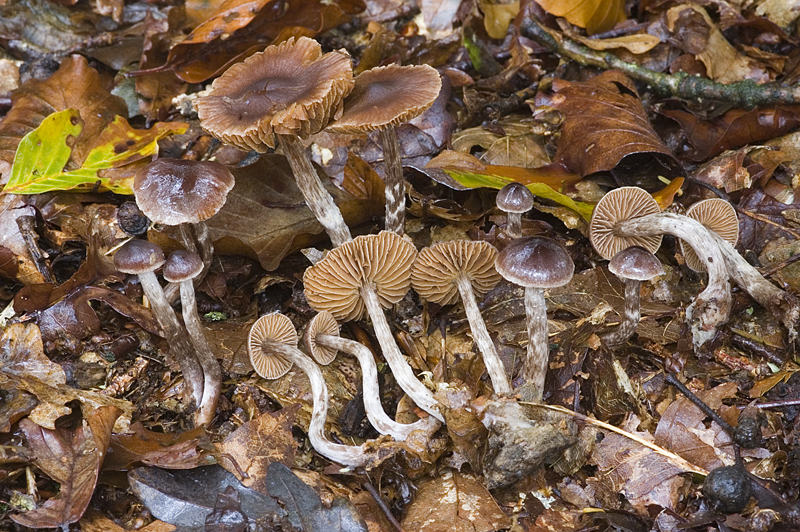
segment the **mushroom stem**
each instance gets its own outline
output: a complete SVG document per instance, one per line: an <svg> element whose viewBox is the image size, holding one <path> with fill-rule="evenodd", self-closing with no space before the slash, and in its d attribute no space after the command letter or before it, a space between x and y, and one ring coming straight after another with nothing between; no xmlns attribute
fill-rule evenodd
<svg viewBox="0 0 800 532"><path fill-rule="evenodd" d="M528 329L528 337L527 356L520 375L526 382L522 399L533 402L541 402L543 395L546 375L549 367L549 346L547 312L543 288L526 287L524 293L524 302L526 313Z"/></svg>
<svg viewBox="0 0 800 532"><path fill-rule="evenodd" d="M364 285L359 289L368 313L371 319L375 333L387 361L398 384L418 406L436 418L443 422L444 418L439 411L438 404L431 391L424 386L415 376L411 367L404 358L397 345L392 334L374 288L369 285Z"/></svg>
<svg viewBox="0 0 800 532"><path fill-rule="evenodd" d="M195 414L195 421L198 426L208 424L212 421L215 414L217 404L221 391L222 378L220 366L207 340L198 316L192 278L180 283L180 290L183 318L198 360L202 368L204 379L203 394L202 399Z"/></svg>
<svg viewBox="0 0 800 532"><path fill-rule="evenodd" d="M658 213L616 222L614 234L620 236L649 236L661 234L669 234L679 238L691 245L705 266L708 276L708 286L696 296L694 301L685 311L692 329L694 346L702 345L715 337L716 327L726 322L731 308L731 296L727 270L721 247L708 229L702 224L690 218L670 213Z"/></svg>
<svg viewBox="0 0 800 532"><path fill-rule="evenodd" d="M631 279L625 279L625 307L623 319L615 330L603 336L602 338L609 348L614 348L623 344L634 334L637 325L640 319L640 289L642 281Z"/></svg>
<svg viewBox="0 0 800 532"><path fill-rule="evenodd" d="M325 424L329 402L328 390L319 366L312 360L295 347L284 343L264 339L263 343L268 345L269 351L289 360L299 367L308 377L310 382L313 400L312 415L308 432L309 439L312 445L320 454L333 461L351 467L359 467L367 464L370 459L363 447L351 446L333 443L326 438L324 432Z"/></svg>
<svg viewBox="0 0 800 532"><path fill-rule="evenodd" d="M504 395L511 393L511 387L503 364L499 357L494 344L489 334L477 304L470 280L464 274L460 274L455 278L469 324L475 341L481 351L486 369L491 379L495 394Z"/></svg>
<svg viewBox="0 0 800 532"><path fill-rule="evenodd" d="M173 309L169 304L159 283L154 273L150 272L138 273L142 288L153 309L155 317L164 334L164 338L168 341L171 350L179 362L187 388L187 395L193 399L196 407L201 405L204 392L204 380L203 369L199 363L194 349L186 335L185 329L181 326Z"/></svg>
<svg viewBox="0 0 800 532"><path fill-rule="evenodd" d="M193 224L183 223L179 225L179 229L180 241L187 251L198 254L201 258L203 262L203 270L198 276L194 278L193 283L200 283L206 275L210 267L214 251L213 240L211 239L207 224L203 220ZM171 305L178 299L180 290L179 285L175 283L169 283L164 289L165 296Z"/></svg>
<svg viewBox="0 0 800 532"><path fill-rule="evenodd" d="M399 441L405 441L414 430L421 430L430 433L440 426L439 420L431 416L409 424L399 423L389 417L384 410L381 403L377 369L372 353L367 347L358 342L337 336L322 334L316 334L315 339L316 343L321 346L341 351L357 357L362 371L362 385L365 409L368 418L370 422L380 434L389 435Z"/></svg>
<svg viewBox="0 0 800 532"><path fill-rule="evenodd" d="M281 145L291 167L298 186L302 193L308 206L312 211L317 219L321 223L335 247L352 240L350 231L332 197L325 189L307 155L299 137L290 135L277 135Z"/></svg>
<svg viewBox="0 0 800 532"><path fill-rule="evenodd" d="M386 199L385 214L385 225L387 230L402 236L404 232L405 214L405 188L399 142L394 125L390 125L380 128L379 133L383 151L385 172L385 195Z"/></svg>
<svg viewBox="0 0 800 532"><path fill-rule="evenodd" d="M508 236L512 239L520 238L522 235L522 214L520 213L507 212L507 223L506 232Z"/></svg>

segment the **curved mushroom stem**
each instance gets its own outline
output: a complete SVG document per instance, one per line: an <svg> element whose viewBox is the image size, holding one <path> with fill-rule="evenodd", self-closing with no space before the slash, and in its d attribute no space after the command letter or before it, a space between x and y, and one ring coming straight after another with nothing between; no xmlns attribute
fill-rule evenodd
<svg viewBox="0 0 800 532"><path fill-rule="evenodd" d="M312 211L317 219L323 226L335 247L352 240L350 231L332 197L324 188L313 166L307 156L299 137L288 135L277 135L280 143L292 169L298 186L302 193L308 206Z"/></svg>
<svg viewBox="0 0 800 532"><path fill-rule="evenodd" d="M431 391L424 386L415 376L411 367L404 358L397 345L392 334L374 288L368 285L361 287L360 292L385 358L391 369L394 377L399 385L418 406L444 423L444 418L439 411L438 404Z"/></svg>
<svg viewBox="0 0 800 532"><path fill-rule="evenodd" d="M524 300L528 330L528 337L527 356L524 362L520 376L526 381L520 392L524 401L541 402L543 395L546 374L549 368L549 346L547 312L543 289L537 288L525 287Z"/></svg>
<svg viewBox="0 0 800 532"><path fill-rule="evenodd" d="M612 349L622 345L634 334L637 325L640 319L640 289L642 282L634 279L625 279L625 307L623 319L616 329L610 333L602 336L602 340Z"/></svg>
<svg viewBox="0 0 800 532"><path fill-rule="evenodd" d="M321 371L316 363L296 348L285 343L265 340L269 345L269 350L292 362L305 372L310 381L313 399L312 415L308 432L309 439L312 445L320 454L333 461L351 467L358 467L366 465L371 459L362 447L344 445L331 442L325 437L324 430L329 402L328 390Z"/></svg>
<svg viewBox="0 0 800 532"><path fill-rule="evenodd" d="M731 296L728 275L720 245L704 225L690 218L670 213L659 213L617 222L614 228L614 234L621 236L647 236L661 234L669 234L677 237L690 244L705 266L708 273L708 286L696 296L694 301L685 311L692 329L694 346L701 346L716 335L716 327L726 322L731 308Z"/></svg>
<svg viewBox="0 0 800 532"><path fill-rule="evenodd" d="M506 233L510 239L514 239L521 238L522 234L522 228L521 224L522 218L522 214L518 213L506 212L507 218L507 222Z"/></svg>
<svg viewBox="0 0 800 532"><path fill-rule="evenodd" d="M197 311L195 293L192 279L180 282L180 289L183 319L191 341L194 346L197 358L202 368L204 379L203 394L202 399L195 414L195 421L198 426L208 424L212 421L215 414L217 404L221 391L222 378L220 366L208 342L199 319Z"/></svg>
<svg viewBox="0 0 800 532"><path fill-rule="evenodd" d="M405 188L400 151L400 146L394 125L390 125L380 129L379 134L383 150L385 173L385 195L386 199L385 214L385 225L387 230L402 236L404 232L405 214Z"/></svg>
<svg viewBox="0 0 800 532"><path fill-rule="evenodd" d="M321 346L341 351L357 357L362 370L362 385L365 409L368 418L370 422L380 434L389 435L399 441L405 441L413 431L420 430L431 433L440 426L440 422L435 418L430 416L410 424L399 423L390 418L385 412L381 403L378 382L377 368L371 351L361 343L336 336L321 334L316 334L315 339L316 343Z"/></svg>
<svg viewBox="0 0 800 532"><path fill-rule="evenodd" d="M186 334L185 330L180 324L174 311L168 302L160 285L154 273L148 272L139 274L139 278L144 292L149 301L155 316L174 355L178 360L186 383L187 393L194 401L195 406L199 406L202 402L204 391L204 381L203 370L197 359L197 355Z"/></svg>
<svg viewBox="0 0 800 532"><path fill-rule="evenodd" d="M494 344L489 334L477 304L471 282L465 275L461 274L456 277L457 284L473 336L483 356L484 364L492 382L495 393L499 395L506 395L511 393L511 387L503 364L499 357Z"/></svg>

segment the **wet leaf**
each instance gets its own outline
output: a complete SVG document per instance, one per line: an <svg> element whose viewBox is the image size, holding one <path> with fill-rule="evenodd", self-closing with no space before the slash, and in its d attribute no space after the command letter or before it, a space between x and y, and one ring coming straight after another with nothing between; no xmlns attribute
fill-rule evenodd
<svg viewBox="0 0 800 532"><path fill-rule="evenodd" d="M618 23L625 20L625 2L621 0L535 0L543 9L554 16L566 18L570 23L586 29L589 35L606 31L611 29Z"/></svg>
<svg viewBox="0 0 800 532"><path fill-rule="evenodd" d="M64 385L66 381L66 376L61 366L50 361L44 354L42 338L39 327L33 324L24 325L17 323L7 327L0 338L0 372L19 377L25 376L34 377L52 386Z"/></svg>
<svg viewBox="0 0 800 532"><path fill-rule="evenodd" d="M196 429L178 434L157 433L147 429L139 422L131 424L129 433L112 435L110 443L110 453L103 465L103 469L119 471L130 469L134 465L146 465L160 467L166 469L189 469L210 464L213 460L206 451L202 451L200 439L205 435L202 429Z"/></svg>
<svg viewBox="0 0 800 532"><path fill-rule="evenodd" d="M93 494L99 471L108 447L112 428L121 411L109 405L96 410L84 420L82 426L72 431L65 429L48 430L41 427L26 419L19 423L36 458L36 466L52 479L60 484L59 497L48 499L41 507L24 513L11 516L14 521L24 526L39 528L64 527L78 520L86 509Z"/></svg>
<svg viewBox="0 0 800 532"><path fill-rule="evenodd" d="M65 170L77 137L81 134L82 121L76 110L70 109L49 115L34 131L26 135L19 144L8 182L3 190L4 193L23 194L39 194L56 190L69 190L77 187L106 189L119 194L132 194L132 175L120 181L111 170L153 155L158 149L157 141L167 135L184 132L188 125L181 123L158 123L148 130L136 130L130 127L126 119L118 115L99 136L95 145L88 153L80 168L73 170Z"/></svg>
<svg viewBox="0 0 800 532"><path fill-rule="evenodd" d="M591 39L583 37L579 35L571 35L572 38L594 50L606 50L623 48L635 54L643 54L651 50L662 41L657 37L646 33L640 33L636 34L606 39Z"/></svg>
<svg viewBox="0 0 800 532"><path fill-rule="evenodd" d="M436 478L422 484L401 525L407 532L446 532L466 530L478 532L491 532L510 527L511 520L505 515L487 489L476 478L453 471L445 471Z"/></svg>

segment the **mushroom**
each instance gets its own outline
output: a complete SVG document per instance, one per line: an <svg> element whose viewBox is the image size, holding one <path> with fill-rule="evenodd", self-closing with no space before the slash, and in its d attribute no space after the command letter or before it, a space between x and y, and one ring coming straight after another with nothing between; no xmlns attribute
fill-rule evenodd
<svg viewBox="0 0 800 532"><path fill-rule="evenodd" d="M602 337L606 344L612 348L620 346L632 336L640 319L640 287L642 282L664 274L663 268L659 260L650 252L639 246L632 246L615 254L608 265L609 271L625 282L625 307L623 320L614 331Z"/></svg>
<svg viewBox="0 0 800 532"><path fill-rule="evenodd" d="M365 410L369 421L379 433L392 436L396 440L404 442L413 431L420 430L431 433L440 426L439 420L431 416L409 424L399 423L390 418L385 412L381 403L377 369L372 353L369 348L358 342L340 337L338 324L331 313L323 311L317 314L309 323L305 332L304 341L307 351L317 362L324 365L332 362L338 350L357 357L362 371L362 386Z"/></svg>
<svg viewBox="0 0 800 532"><path fill-rule="evenodd" d="M384 231L378 234L361 236L330 251L327 256L305 271L303 279L306 297L311 307L319 312L328 311L339 321L357 320L368 314L385 357L398 384L418 406L440 420L444 421L432 393L418 380L397 346L383 311L403 298L410 287L410 272L412 263L416 255L416 249L409 241L392 232Z"/></svg>
<svg viewBox="0 0 800 532"><path fill-rule="evenodd" d="M203 396L196 413L196 420L199 425L207 424L211 422L216 412L216 407L221 391L222 378L220 366L208 342L198 316L193 280L203 271L203 261L198 254L183 250L179 250L170 254L163 267L162 274L166 281L179 284L184 323L198 360L203 370L204 379Z"/></svg>
<svg viewBox="0 0 800 532"><path fill-rule="evenodd" d="M731 307L731 295L724 258L713 236L701 223L685 216L661 212L656 201L643 189L636 187L620 187L609 192L596 205L590 224L590 241L597 252L605 259L610 259L618 252L633 245L639 245L654 253L663 234L669 234L684 240L692 246L709 274L708 284L685 311L691 325L694 345L699 346L715 337L716 327L727 320Z"/></svg>
<svg viewBox="0 0 800 532"><path fill-rule="evenodd" d="M523 393L524 399L540 402L543 395L545 379L549 364L549 349L547 311L543 290L561 286L569 282L574 274L574 264L568 253L561 245L550 239L539 237L519 238L510 244L497 256L495 268L502 277L511 282L524 287L524 298L528 330L527 356L522 368L521 375L526 383Z"/></svg>
<svg viewBox="0 0 800 532"><path fill-rule="evenodd" d="M121 272L138 276L145 295L149 301L156 319L169 345L174 357L178 360L186 382L187 396L192 398L197 407L202 403L204 388L203 370L197 359L196 354L165 295L154 273L165 261L162 250L157 246L145 240L130 240L117 250L114 257L115 268Z"/></svg>
<svg viewBox="0 0 800 532"><path fill-rule="evenodd" d="M349 229L333 199L324 187L305 151L301 140L320 131L340 109L342 100L353 88L351 58L346 52L334 51L323 55L319 43L307 37L299 37L271 46L230 67L225 73L214 81L209 95L198 99L196 103L201 125L214 136L241 149L265 152L276 145L276 135L308 206L325 229L335 247L351 240Z"/></svg>
<svg viewBox="0 0 800 532"><path fill-rule="evenodd" d="M386 182L386 230L402 235L404 231L405 213L405 189L399 143L395 127L418 116L433 104L440 92L442 85L439 73L433 68L427 65L402 66L392 64L368 70L356 77L354 88L344 101L343 115L328 126L329 130L341 133L360 134L378 130L384 155Z"/></svg>
<svg viewBox="0 0 800 532"><path fill-rule="evenodd" d="M225 203L228 192L233 188L235 181L233 176L224 165L211 161L197 161L166 158L160 158L148 164L135 174L133 186L134 195L139 209L153 222L179 227L183 244L188 250L199 252L204 264L204 273L210 264L213 253L213 245L206 225L204 221L218 212ZM170 302L175 294L168 291L167 297Z"/></svg>
<svg viewBox="0 0 800 532"><path fill-rule="evenodd" d="M251 327L248 337L248 350L251 362L257 373L265 379L276 379L273 368L288 366L284 373L295 363L309 378L313 399L312 415L308 432L309 439L313 447L321 454L332 461L351 467L365 466L371 460L364 448L333 443L325 437L324 430L329 402L328 390L322 374L317 364L297 348L298 336L289 318L281 314L268 314L260 317Z"/></svg>
<svg viewBox="0 0 800 532"><path fill-rule="evenodd" d="M694 203L686 212L686 216L696 220L728 242L734 247L739 237L739 224L735 209L729 202L719 198L711 198ZM705 271L705 267L692 248L680 239L679 244L687 266L695 271Z"/></svg>
<svg viewBox="0 0 800 532"><path fill-rule="evenodd" d="M476 301L476 295L481 297L499 282L500 276L494 267L497 256L497 250L487 242L458 240L439 243L424 249L418 254L411 271L411 280L413 288L426 300L443 305L454 304L460 295L473 336L479 348L496 394L506 395L511 393L511 387L505 369L487 329Z"/></svg>
<svg viewBox="0 0 800 532"><path fill-rule="evenodd" d="M534 197L530 189L518 182L512 182L501 188L497 195L496 200L497 207L507 214L507 227L506 232L510 238L514 239L522 237L521 220L521 216L533 208L534 201Z"/></svg>

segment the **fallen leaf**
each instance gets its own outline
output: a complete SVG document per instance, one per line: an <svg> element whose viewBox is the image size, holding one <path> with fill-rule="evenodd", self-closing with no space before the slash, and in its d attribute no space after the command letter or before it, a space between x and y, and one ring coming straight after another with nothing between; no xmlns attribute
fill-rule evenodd
<svg viewBox="0 0 800 532"><path fill-rule="evenodd" d="M508 31L508 28L512 20L516 17L520 10L520 5L519 1L508 2L504 1L479 0L479 6L484 15L484 26L488 35L494 39L503 39Z"/></svg>
<svg viewBox="0 0 800 532"><path fill-rule="evenodd" d="M42 338L39 327L33 324L24 325L20 323L7 326L0 338L0 372L17 377L34 377L51 386L57 386L66 384L66 376L62 367L48 359L44 353Z"/></svg>
<svg viewBox="0 0 800 532"><path fill-rule="evenodd" d="M134 465L144 465L160 467L166 469L189 469L209 464L213 459L208 453L202 449L201 439L205 435L203 429L196 429L176 434L159 433L146 429L139 421L130 426L129 432L122 434L115 434L111 437L109 454L103 465L103 470L118 471L128 470Z"/></svg>
<svg viewBox="0 0 800 532"><path fill-rule="evenodd" d="M543 9L554 16L566 18L570 23L586 29L589 35L606 31L612 29L616 24L625 20L625 2L621 0L535 0Z"/></svg>
<svg viewBox="0 0 800 532"><path fill-rule="evenodd" d="M606 39L591 39L583 37L579 35L570 35L571 38L581 43L594 50L607 50L623 48L635 54L643 54L651 50L662 41L658 37L645 33L640 33L636 34Z"/></svg>
<svg viewBox="0 0 800 532"><path fill-rule="evenodd" d="M114 407L106 406L93 411L83 422L82 426L72 431L65 429L49 430L41 427L26 419L21 420L20 425L36 458L36 466L52 479L60 484L59 497L48 499L41 507L21 514L14 514L10 517L16 522L24 526L39 528L66 527L81 518L89 503L95 488L100 468L108 447L112 428L121 411Z"/></svg>

